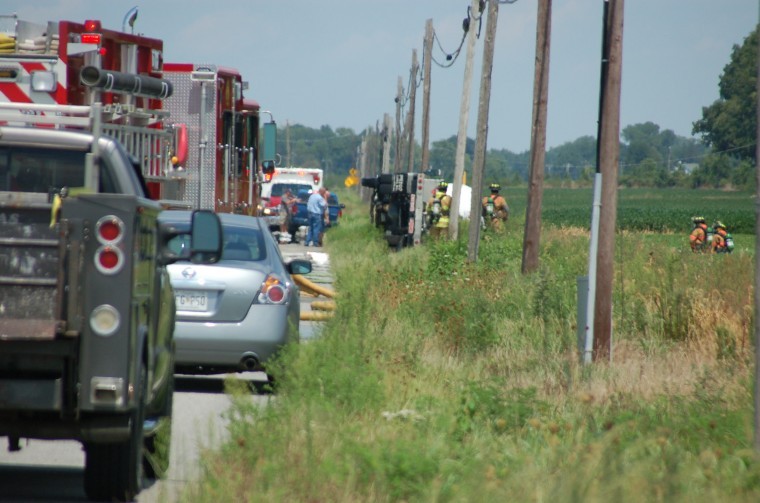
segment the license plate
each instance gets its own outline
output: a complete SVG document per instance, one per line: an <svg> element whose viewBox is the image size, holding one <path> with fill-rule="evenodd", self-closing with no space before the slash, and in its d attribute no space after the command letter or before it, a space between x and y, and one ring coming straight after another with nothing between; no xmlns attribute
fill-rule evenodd
<svg viewBox="0 0 760 503"><path fill-rule="evenodd" d="M180 291L175 291L175 299L176 309L182 311L206 311L208 308L208 297L206 292L186 291L178 290Z"/></svg>

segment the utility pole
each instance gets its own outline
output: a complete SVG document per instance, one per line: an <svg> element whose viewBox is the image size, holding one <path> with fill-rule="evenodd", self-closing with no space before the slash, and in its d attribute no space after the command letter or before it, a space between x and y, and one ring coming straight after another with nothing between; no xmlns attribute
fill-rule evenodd
<svg viewBox="0 0 760 503"><path fill-rule="evenodd" d="M384 114L383 129L383 149L382 168L381 172L384 174L390 173L390 141L392 133L392 127L390 115L387 113Z"/></svg>
<svg viewBox="0 0 760 503"><path fill-rule="evenodd" d="M482 182L485 163L486 143L488 128L488 119L494 48L498 14L498 1L490 0L488 4L488 9L481 77L477 126L477 134L473 165L473 178L471 203L468 250L468 262L477 262L480 234L479 216L481 212L481 204Z"/></svg>
<svg viewBox="0 0 760 503"><path fill-rule="evenodd" d="M755 451L760 452L760 323L755 322L754 332L755 338L755 372L754 395L754 445ZM756 226L755 252L754 307L754 312L755 320L760 319L760 275L760 198L756 197L755 202ZM756 195L760 195L760 127L758 127L756 133ZM758 51L757 71L756 96L760 96L760 51ZM756 124L760 124L760 102L756 102L756 116L757 120Z"/></svg>
<svg viewBox="0 0 760 503"><path fill-rule="evenodd" d="M539 263L539 250L541 227L541 219L542 197L544 174L548 97L550 46L551 18L552 0L538 0L536 49L535 60L531 141L531 154L529 190L527 198L527 206L522 259L522 273L525 274L536 270Z"/></svg>
<svg viewBox="0 0 760 503"><path fill-rule="evenodd" d="M426 173L429 168L429 153L430 105L431 73L431 66L433 39L433 19L427 19L423 52L423 73L424 77L423 92L421 146L422 147L420 172Z"/></svg>
<svg viewBox="0 0 760 503"><path fill-rule="evenodd" d="M360 147L360 159L359 168L360 178L364 178L368 176L367 169L367 131L365 130ZM361 199L365 202L368 198L368 192L365 187L361 187Z"/></svg>
<svg viewBox="0 0 760 503"><path fill-rule="evenodd" d="M482 13L479 9L480 0L472 0L468 16L469 24L467 28L467 45L463 85L462 96L460 104L459 123L455 158L454 183L453 196L450 210L449 233L452 240L458 240L458 226L461 191L463 179L466 150L468 120L469 116L472 70L477 29L473 25L474 21L473 17L481 18ZM473 222L476 217L472 214L469 221Z"/></svg>
<svg viewBox="0 0 760 503"><path fill-rule="evenodd" d="M413 49L412 56L412 66L410 72L410 91L408 118L408 163L407 172L414 172L414 159L415 149L414 138L415 116L415 110L417 73L419 68L416 49Z"/></svg>
<svg viewBox="0 0 760 503"><path fill-rule="evenodd" d="M285 166L287 167L291 167L291 157L290 140L289 121L286 120L286 162Z"/></svg>
<svg viewBox="0 0 760 503"><path fill-rule="evenodd" d="M599 154L602 179L601 208L599 234L599 248L597 256L597 270L594 317L594 360L611 359L612 305L616 220L619 153L620 109L622 63L623 18L624 0L604 0L608 3L609 15L605 28L608 51L608 68L604 84L604 97L602 105L602 115Z"/></svg>
<svg viewBox="0 0 760 503"><path fill-rule="evenodd" d="M394 160L394 173L400 173L402 145L401 111L401 103L403 99L403 85L401 76L399 76L397 82L396 109L395 151Z"/></svg>

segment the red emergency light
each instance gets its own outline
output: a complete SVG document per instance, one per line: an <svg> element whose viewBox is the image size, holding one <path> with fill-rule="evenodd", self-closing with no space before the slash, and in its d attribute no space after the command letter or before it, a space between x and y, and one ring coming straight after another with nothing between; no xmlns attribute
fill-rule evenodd
<svg viewBox="0 0 760 503"><path fill-rule="evenodd" d="M273 177L273 174L271 173L264 173L264 182L271 182Z"/></svg>
<svg viewBox="0 0 760 503"><path fill-rule="evenodd" d="M91 33L85 33L81 35L81 42L87 44L94 44L99 45L101 44L102 36L101 34Z"/></svg>
<svg viewBox="0 0 760 503"><path fill-rule="evenodd" d="M97 32L101 31L101 22L98 20L86 20L84 23L84 27L86 32Z"/></svg>
<svg viewBox="0 0 760 503"><path fill-rule="evenodd" d="M320 181L320 177L318 175L314 175L313 178L315 186L316 185L318 185Z"/></svg>

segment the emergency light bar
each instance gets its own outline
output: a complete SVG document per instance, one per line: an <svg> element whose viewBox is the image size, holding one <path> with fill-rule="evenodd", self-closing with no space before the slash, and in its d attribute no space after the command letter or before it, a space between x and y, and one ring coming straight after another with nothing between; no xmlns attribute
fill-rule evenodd
<svg viewBox="0 0 760 503"><path fill-rule="evenodd" d="M81 42L87 44L92 44L101 45L102 35L98 33L85 33L81 35Z"/></svg>

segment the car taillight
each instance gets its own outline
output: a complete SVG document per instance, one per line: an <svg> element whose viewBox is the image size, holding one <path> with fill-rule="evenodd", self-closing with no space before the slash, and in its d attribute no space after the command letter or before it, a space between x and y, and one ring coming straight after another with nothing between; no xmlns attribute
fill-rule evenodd
<svg viewBox="0 0 760 503"><path fill-rule="evenodd" d="M276 276L270 274L262 284L257 300L262 304L282 304L288 301L288 290Z"/></svg>
<svg viewBox="0 0 760 503"><path fill-rule="evenodd" d="M125 226L123 221L119 218L112 215L101 217L96 224L96 236L98 241L101 245L96 251L94 260L97 270L103 274L113 275L119 272L123 267L125 261L123 252L118 246L125 234Z"/></svg>

